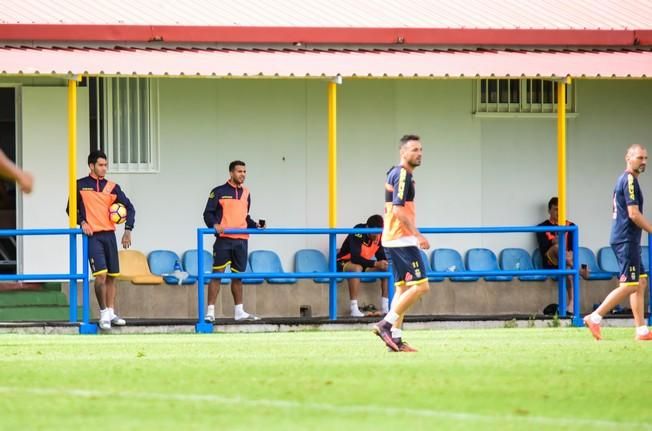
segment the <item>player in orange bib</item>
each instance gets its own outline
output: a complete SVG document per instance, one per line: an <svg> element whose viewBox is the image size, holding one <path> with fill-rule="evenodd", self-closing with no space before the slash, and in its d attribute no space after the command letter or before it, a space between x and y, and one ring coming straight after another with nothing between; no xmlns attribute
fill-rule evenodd
<svg viewBox="0 0 652 431"><path fill-rule="evenodd" d="M393 272L396 290L392 301L390 310L384 318L374 326L374 331L392 351L410 352L417 351L402 340L402 326L404 314L422 296L430 290L425 267L419 248L427 250L430 246L428 240L418 231L416 223L416 214L414 202L415 194L415 187L412 174L415 168L421 165L423 149L418 135L404 135L400 141L400 164L392 168L388 173L385 188L385 217L382 241Z"/></svg>
<svg viewBox="0 0 652 431"><path fill-rule="evenodd" d="M225 229L241 229L262 227L250 217L249 212L251 201L249 190L244 185L247 172L245 163L237 159L229 164L229 180L224 184L213 188L210 193L204 210L203 217L207 227L215 229L216 239L213 248L213 272L224 272L228 265L232 272L245 272L248 258L248 234L224 234ZM242 280L233 278L231 282L231 289L234 302L234 318L238 321L249 321L260 320L260 318L245 311L243 305L243 295ZM211 279L208 287L207 304L205 320L210 323L215 321L215 304L219 293L220 279Z"/></svg>
<svg viewBox="0 0 652 431"><path fill-rule="evenodd" d="M131 244L131 232L134 227L135 217L135 210L132 204L118 184L111 182L105 178L108 166L106 153L96 150L90 153L88 157L88 164L90 171L88 176L77 180L77 222L88 237L88 253L92 274L95 278L95 291L100 309L99 325L101 329L110 329L111 325L122 326L126 324L125 320L116 315L114 311L116 293L115 278L120 274L117 244L115 234L115 226L109 218L109 207L116 202L122 203L127 208L127 219L125 225L125 230L121 242L124 249L129 248Z"/></svg>

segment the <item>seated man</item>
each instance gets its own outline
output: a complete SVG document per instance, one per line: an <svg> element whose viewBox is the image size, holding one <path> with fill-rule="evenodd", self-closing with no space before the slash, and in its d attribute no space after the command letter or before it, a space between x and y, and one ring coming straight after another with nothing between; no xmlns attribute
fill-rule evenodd
<svg viewBox="0 0 652 431"><path fill-rule="evenodd" d="M347 236L342 245L337 257L338 265L338 271L343 272L384 271L388 271L388 263L381 242L381 233L376 234L351 234ZM349 278L348 283L350 298L351 316L356 317L361 317L365 315L359 310L357 301L360 283L360 279L356 278ZM353 228L383 228L383 217L379 215L371 215L365 224L358 224ZM387 279L382 277L381 282L382 308L382 313L386 314L389 308Z"/></svg>
<svg viewBox="0 0 652 431"><path fill-rule="evenodd" d="M559 269L559 257L558 232L536 232L538 246L542 256L542 262L545 269ZM548 203L549 218L537 226L558 226L558 197L552 197ZM565 239L566 243L565 259L567 268L572 268L573 260L572 244L573 240L572 233L566 233ZM567 312L572 314L573 306L573 291L572 276L568 275L566 284L567 296ZM585 280L588 276L588 269L581 267L580 274ZM567 220L566 226L574 226L575 224Z"/></svg>

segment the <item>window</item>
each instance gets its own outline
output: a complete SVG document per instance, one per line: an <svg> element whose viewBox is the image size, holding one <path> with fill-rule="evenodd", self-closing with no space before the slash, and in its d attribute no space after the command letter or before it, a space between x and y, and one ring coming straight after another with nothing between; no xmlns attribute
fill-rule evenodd
<svg viewBox="0 0 652 431"><path fill-rule="evenodd" d="M477 81L475 92L475 113L503 113L507 114L512 113L545 114L557 112L557 93L558 85L556 81L537 79L482 79ZM566 113L575 113L575 97L573 85L566 85Z"/></svg>
<svg viewBox="0 0 652 431"><path fill-rule="evenodd" d="M158 172L159 133L158 80L147 78L110 78L92 78L88 80L90 103L90 117L91 149L102 149L108 156L109 172Z"/></svg>

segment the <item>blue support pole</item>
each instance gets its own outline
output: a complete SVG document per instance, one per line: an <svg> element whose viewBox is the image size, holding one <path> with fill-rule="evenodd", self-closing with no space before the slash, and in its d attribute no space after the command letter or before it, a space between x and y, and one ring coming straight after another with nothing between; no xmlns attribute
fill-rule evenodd
<svg viewBox="0 0 652 431"><path fill-rule="evenodd" d="M82 284L83 292L83 311L82 322L79 329L79 333L89 335L98 333L98 325L90 323L90 287L89 278L88 255L88 237L82 233L82 250L83 280Z"/></svg>
<svg viewBox="0 0 652 431"><path fill-rule="evenodd" d="M558 275L558 313L560 318L566 317L566 308L567 303L566 298L566 275ZM566 270L566 240L564 232L560 232L558 236L558 264L560 270Z"/></svg>
<svg viewBox="0 0 652 431"><path fill-rule="evenodd" d="M580 277L579 272L580 268L579 257L579 229L576 225L572 236L573 263L573 270L575 271L573 275L573 311L572 326L579 327L583 326L583 321L581 315L581 300Z"/></svg>
<svg viewBox="0 0 652 431"><path fill-rule="evenodd" d="M329 320L337 320L337 280L334 276L329 279ZM329 272L334 273L337 269L336 262L337 258L336 241L336 234L332 233L329 233Z"/></svg>
<svg viewBox="0 0 652 431"><path fill-rule="evenodd" d="M203 234L200 228L197 232L197 245L198 267L198 284L197 288L198 296L197 304L198 310L198 321L195 327L196 333L213 333L213 324L209 322L205 322L204 301L204 282L205 278L204 273L205 272L203 254Z"/></svg>
<svg viewBox="0 0 652 431"><path fill-rule="evenodd" d="M69 282L69 323L76 323L78 318L77 313L77 289L78 279L71 280ZM69 233L69 274L77 274L77 242L76 244L77 237L75 233Z"/></svg>

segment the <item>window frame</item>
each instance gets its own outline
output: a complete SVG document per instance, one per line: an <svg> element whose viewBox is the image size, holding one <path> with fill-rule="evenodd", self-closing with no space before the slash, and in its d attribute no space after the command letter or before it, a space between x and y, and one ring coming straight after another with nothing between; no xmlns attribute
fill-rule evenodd
<svg viewBox="0 0 652 431"><path fill-rule="evenodd" d="M111 76L90 78L88 82L89 87L90 129L91 137L90 142L91 150L98 149L103 150L108 156L108 171L112 173L160 173L160 119L159 80L155 78ZM126 127L127 144L116 142L115 131L119 134ZM133 122L139 129L137 142L132 142L133 134L129 131ZM146 135L144 146L141 140L144 131L140 127L143 119L147 117ZM136 92L136 106L132 109L131 103L132 97L131 92L135 82ZM122 104L120 100L120 85L127 85L122 89L127 96L126 103ZM147 113L143 114L141 100L147 100ZM120 161L121 151L127 151L127 161ZM114 108L116 103L124 108L116 113ZM142 161L142 150L147 152L147 157ZM143 91L141 83L147 83L147 88ZM139 112L135 119L132 116L135 112ZM107 116L107 111L113 114ZM141 91L147 94L141 95Z"/></svg>
<svg viewBox="0 0 652 431"><path fill-rule="evenodd" d="M476 79L473 85L473 115L479 117L499 117L512 118L518 117L529 118L557 118L557 85L558 80L538 78L518 78L506 77L504 78L488 78ZM577 88L574 83L567 86L566 117L571 118L577 117ZM507 91L507 102L501 102L500 85L501 81L513 82L518 80L518 101L512 101L511 92ZM482 101L483 85L485 82L485 93L488 99L489 81L497 81L496 88L497 102ZM533 101L533 92L528 90L528 85L534 82L541 85L540 102ZM552 87L551 92L552 102L545 102L544 84L548 81Z"/></svg>

